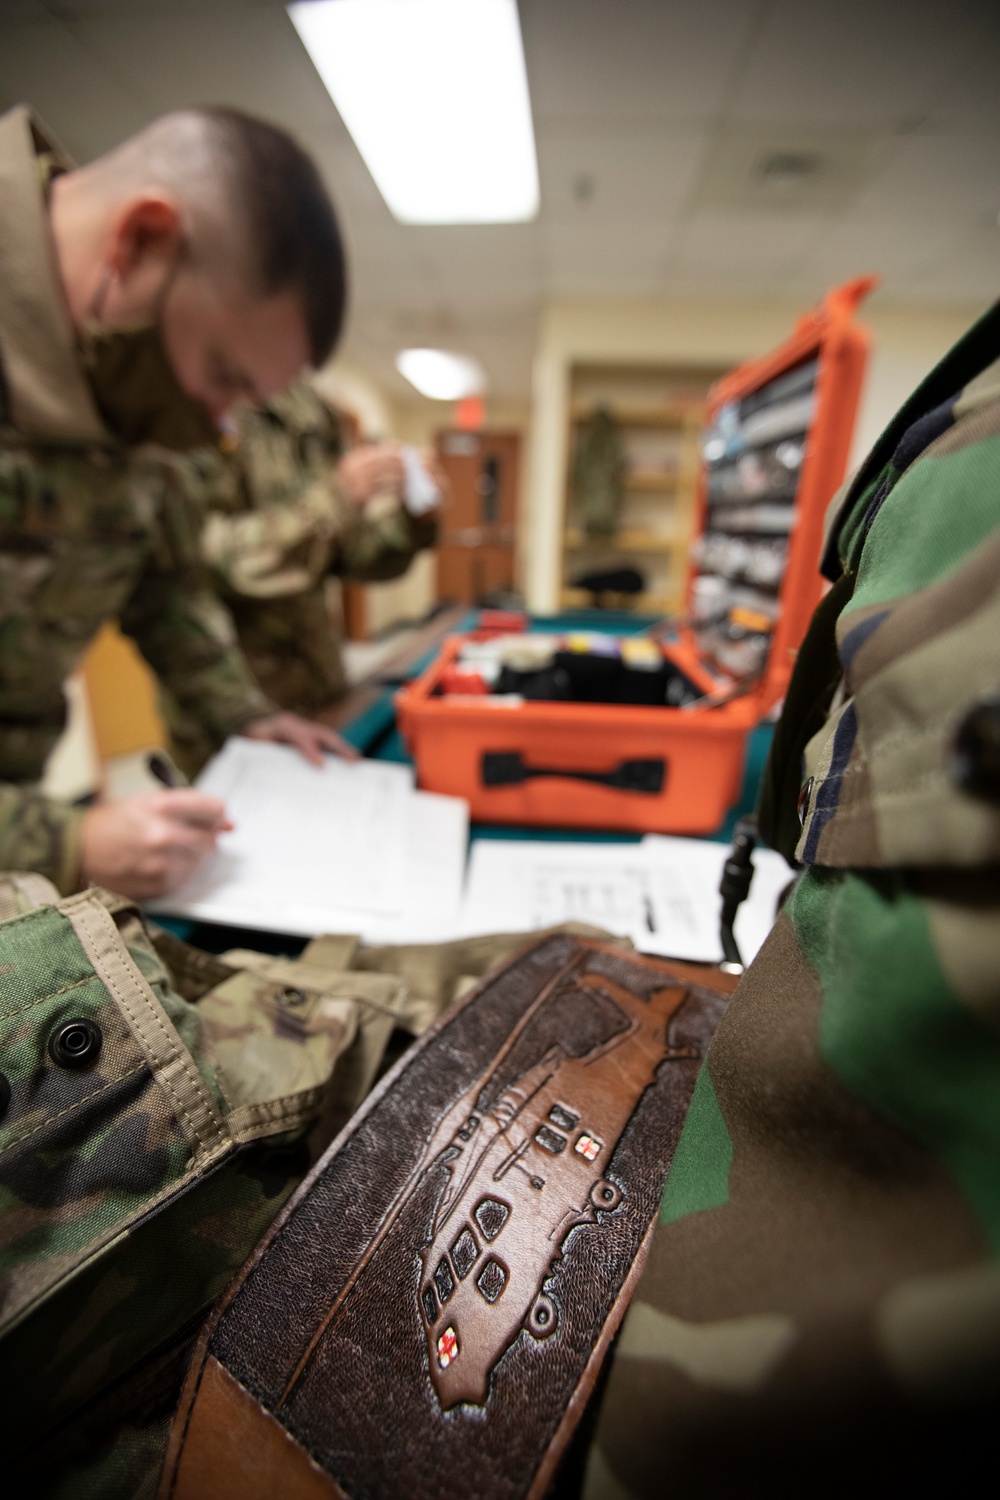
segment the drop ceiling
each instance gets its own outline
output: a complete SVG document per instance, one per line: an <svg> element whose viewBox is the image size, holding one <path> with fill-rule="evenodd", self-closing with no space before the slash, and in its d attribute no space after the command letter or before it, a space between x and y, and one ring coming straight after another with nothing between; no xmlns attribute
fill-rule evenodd
<svg viewBox="0 0 1000 1500"><path fill-rule="evenodd" d="M520 0L541 175L542 209L534 223L492 227L409 228L392 220L278 0L2 0L0 7L0 104L29 100L77 159L88 160L166 108L224 101L286 124L315 153L338 201L350 248L353 299L345 352L396 401L408 394L391 361L402 345L440 343L470 353L486 366L496 397L526 399L539 309L548 299L697 295L814 298L836 279L875 269L884 277L882 297L899 303L988 302L1000 291L1000 9L995 0L683 0Z"/></svg>

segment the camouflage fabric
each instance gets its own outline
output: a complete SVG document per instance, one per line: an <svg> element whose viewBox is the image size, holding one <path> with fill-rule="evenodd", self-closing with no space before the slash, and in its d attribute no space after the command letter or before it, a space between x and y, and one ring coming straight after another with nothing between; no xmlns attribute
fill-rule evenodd
<svg viewBox="0 0 1000 1500"><path fill-rule="evenodd" d="M212 745L272 709L239 655L231 621L208 585L198 552L199 498L206 478L200 466L151 445L129 449L106 427L63 307L62 291L54 278L41 176L34 153L43 143L26 110L18 109L0 119L0 425L0 781L0 867L40 870L66 893L78 886L79 813L41 797L33 786L65 724L64 684L104 620L116 618ZM124 339L95 356L105 394L109 393L107 350L121 378L136 373Z"/></svg>
<svg viewBox="0 0 1000 1500"><path fill-rule="evenodd" d="M615 1352L587 1470L586 1500L615 1500L656 1494L839 1495L859 1486L936 1494L954 1479L955 1463L991 1446L1000 1374L1000 805L962 789L954 775L952 740L967 712L1000 683L1000 307L981 320L909 401L833 510L826 570L841 580L816 617L835 648L839 680L803 676L829 658L816 640L800 660L787 703L809 727L797 855L802 869L774 930L736 992L707 1055L673 1165L649 1256ZM768 830L783 826L775 788L795 790L791 766L772 768ZM790 757L803 735L794 721L779 740Z"/></svg>
<svg viewBox="0 0 1000 1500"><path fill-rule="evenodd" d="M242 1260L307 1165L306 1154L289 1146L324 1108L335 1065L354 1037L354 1017L342 998L331 1013L312 973L293 989L213 961L205 977L217 980L198 1006L178 995L150 934L129 902L94 890L63 900L37 875L0 881L0 940L5 960L0 981L0 1067L9 1095L0 1125L0 1359L5 1395L3 1421L8 1452L39 1438L98 1396L114 1405L112 1386L134 1367L191 1336L192 1326ZM78 1067L59 1053L56 1038L68 1024L89 1027L98 1049Z"/></svg>
<svg viewBox="0 0 1000 1500"><path fill-rule="evenodd" d="M285 708L311 713L340 697L346 689L340 650L340 629L327 603L325 580L333 575L352 582L383 581L403 574L418 551L433 544L437 533L433 519L413 519L398 500L386 495L361 508L342 497L332 470L345 449L340 421L304 380L262 410L244 409L232 451L230 474L206 486L207 517L202 538L202 555L212 570L218 591L234 618L240 644L265 692ZM209 749L191 718L168 691L163 708L186 770L195 769Z"/></svg>
<svg viewBox="0 0 1000 1500"><path fill-rule="evenodd" d="M0 1423L14 1494L116 1500L153 1493L186 1357L200 1322L305 1171L373 1084L394 1031L411 1035L428 1025L459 988L525 943L523 934L429 947L367 949L352 937L320 937L295 961L242 950L214 958L144 924L131 903L95 889L63 900L41 875L0 875L0 1072L10 1091L0 1121ZM78 1068L59 1061L53 1038L69 1022L98 1028L100 1049Z"/></svg>

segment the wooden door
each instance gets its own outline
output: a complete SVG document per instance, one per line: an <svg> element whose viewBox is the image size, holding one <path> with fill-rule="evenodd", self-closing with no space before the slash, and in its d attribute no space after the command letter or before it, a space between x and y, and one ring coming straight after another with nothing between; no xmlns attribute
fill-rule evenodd
<svg viewBox="0 0 1000 1500"><path fill-rule="evenodd" d="M520 448L520 435L514 432L449 430L439 433L435 445L439 462L448 477L450 492L442 509L440 535L437 553L439 600L478 605L497 593L510 591L516 587L515 546Z"/></svg>

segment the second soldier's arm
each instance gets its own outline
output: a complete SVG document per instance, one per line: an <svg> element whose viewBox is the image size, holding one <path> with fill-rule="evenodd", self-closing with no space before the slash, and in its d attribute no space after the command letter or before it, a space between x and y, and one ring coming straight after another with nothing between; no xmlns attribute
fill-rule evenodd
<svg viewBox="0 0 1000 1500"><path fill-rule="evenodd" d="M311 476L287 487L279 502L248 509L229 508L229 498L220 485L215 488L212 509L205 522L201 540L201 555L228 592L244 598L278 598L305 592L331 572L355 582L381 581L403 575L416 552L435 543L438 528L433 517L413 518L397 498L387 495L364 507L345 498L332 464L323 477Z"/></svg>
<svg viewBox="0 0 1000 1500"><path fill-rule="evenodd" d="M182 709L192 716L217 747L234 733L295 747L312 763L320 766L325 752L351 759L358 753L330 728L281 710L261 691L240 649L230 614L214 593L198 551L203 489L202 476L193 475L191 458L176 460L158 452L146 460L155 464L162 481L159 536L148 563L121 616L121 627L134 638L143 654Z"/></svg>
<svg viewBox="0 0 1000 1500"><path fill-rule="evenodd" d="M401 501L393 497L380 498L356 513L338 536L330 569L350 582L374 582L392 579L405 573L417 552L433 546L437 539L437 520L433 513L419 517L412 516Z"/></svg>
<svg viewBox="0 0 1000 1500"><path fill-rule="evenodd" d="M146 464L155 464L161 483L158 542L121 616L122 629L133 637L147 661L185 710L198 720L214 743L221 745L228 736L277 711L274 704L262 693L239 650L231 617L211 589L199 556L198 542L200 493L190 465L158 454L144 457Z"/></svg>

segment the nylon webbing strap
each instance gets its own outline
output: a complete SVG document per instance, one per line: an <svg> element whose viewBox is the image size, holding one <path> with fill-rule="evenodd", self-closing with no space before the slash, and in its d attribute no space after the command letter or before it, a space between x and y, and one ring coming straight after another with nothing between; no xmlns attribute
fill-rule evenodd
<svg viewBox="0 0 1000 1500"><path fill-rule="evenodd" d="M0 921L5 921L42 906L56 903L59 899L58 891L46 877L32 872L11 872L4 875L0 881Z"/></svg>

